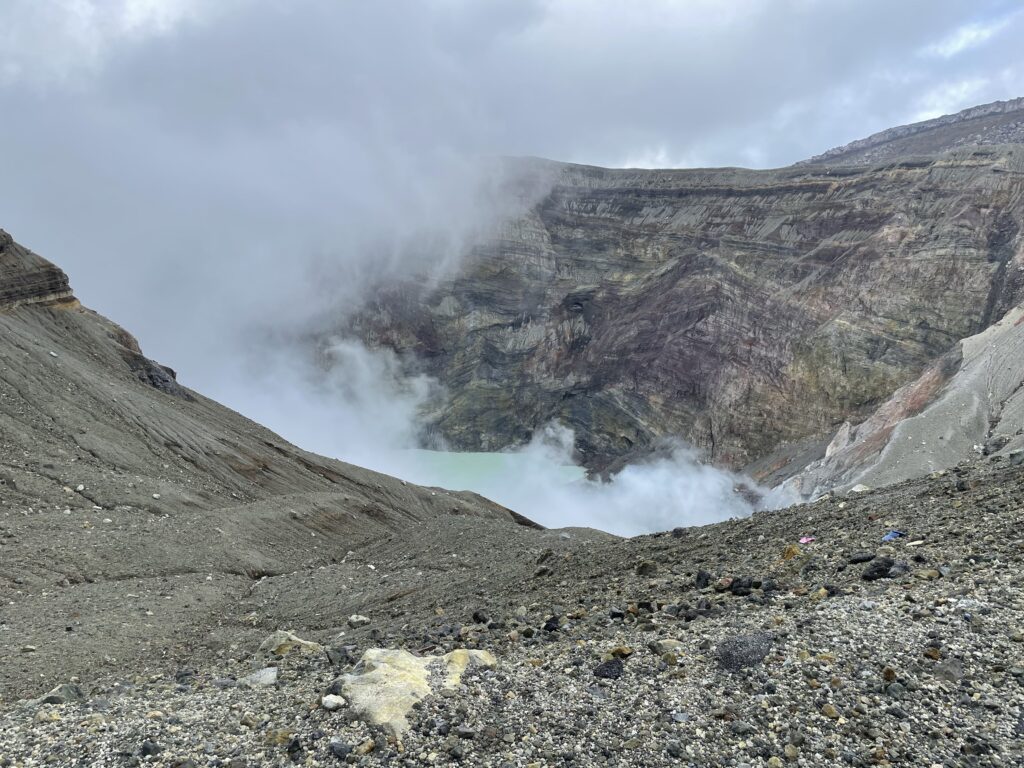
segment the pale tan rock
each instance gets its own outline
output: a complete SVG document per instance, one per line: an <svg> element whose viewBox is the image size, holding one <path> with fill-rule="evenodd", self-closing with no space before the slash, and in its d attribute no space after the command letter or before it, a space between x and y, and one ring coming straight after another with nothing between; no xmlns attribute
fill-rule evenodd
<svg viewBox="0 0 1024 768"><path fill-rule="evenodd" d="M294 651L309 654L323 652L323 648L320 644L302 639L289 631L278 630L266 638L257 650L261 653L284 656Z"/></svg>
<svg viewBox="0 0 1024 768"><path fill-rule="evenodd" d="M440 689L457 689L465 670L476 667L492 668L497 665L495 657L487 651L459 649L442 656L418 657L404 650L378 649L366 650L353 673L344 677L342 693L358 717L372 725L381 726L393 736L400 737L409 727L406 716L416 703Z"/></svg>

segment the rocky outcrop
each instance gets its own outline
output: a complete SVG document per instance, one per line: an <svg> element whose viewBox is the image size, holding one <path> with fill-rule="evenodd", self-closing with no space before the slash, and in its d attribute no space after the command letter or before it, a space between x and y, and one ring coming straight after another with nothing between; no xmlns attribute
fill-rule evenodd
<svg viewBox="0 0 1024 768"><path fill-rule="evenodd" d="M831 440L824 456L784 484L800 498L811 499L833 489L844 490L858 485L875 486L888 485L949 468L978 455L1007 455L1024 447L1024 307L1017 306L986 330L961 342L955 349L927 369L918 379L901 388L868 419L854 427L846 423Z"/></svg>
<svg viewBox="0 0 1024 768"><path fill-rule="evenodd" d="M958 113L885 130L863 139L857 140L814 157L803 163L856 164L886 162L918 155L932 155L965 146L976 147L1024 142L1024 97L969 108Z"/></svg>
<svg viewBox="0 0 1024 768"><path fill-rule="evenodd" d="M598 471L651 448L664 436L679 436L701 449L709 461L737 468L758 460L766 476L788 461L787 447L818 438L826 442L844 421L859 422L964 338L984 329L1023 297L1021 228L1024 221L1024 153L1019 145L998 145L879 165L814 164L769 171L730 169L661 171L617 170L523 160L523 173L551 179L550 193L491 241L476 247L456 275L434 288L411 282L381 295L356 318L352 327L364 340L400 351L442 382L449 398L428 416L430 429L458 449L494 450L524 442L541 426L555 420L573 428L583 463ZM984 118L1017 119L1024 113L1001 107ZM955 122L931 130L959 132L966 123Z"/></svg>
<svg viewBox="0 0 1024 768"><path fill-rule="evenodd" d="M54 265L15 243L8 233L0 229L0 313L25 304L45 304L63 301L73 301L73 295L66 274Z"/></svg>

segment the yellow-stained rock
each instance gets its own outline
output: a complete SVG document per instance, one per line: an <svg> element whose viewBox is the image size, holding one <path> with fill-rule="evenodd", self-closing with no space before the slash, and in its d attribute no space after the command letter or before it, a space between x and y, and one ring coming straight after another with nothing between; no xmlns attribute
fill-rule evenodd
<svg viewBox="0 0 1024 768"><path fill-rule="evenodd" d="M465 670L476 667L492 668L497 665L494 656L487 651L459 649L442 656L418 657L404 650L378 649L366 650L353 673L344 677L342 693L358 717L372 725L381 726L393 736L400 737L409 727L406 716L416 703L438 689L457 689Z"/></svg>

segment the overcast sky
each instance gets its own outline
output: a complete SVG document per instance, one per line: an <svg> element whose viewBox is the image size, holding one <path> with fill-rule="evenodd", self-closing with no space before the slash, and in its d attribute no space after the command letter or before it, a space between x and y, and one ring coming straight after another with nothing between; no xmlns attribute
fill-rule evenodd
<svg viewBox="0 0 1024 768"><path fill-rule="evenodd" d="M302 319L313 286L328 295L340 286L311 278L326 264L351 263L381 233L411 232L424 223L465 221L477 213L464 169L479 155L530 155L612 166L783 165L884 128L1024 93L1024 17L1019 3L1002 0L647 0L389 0L3 0L0 8L0 227L67 269L82 300L136 331L148 352L182 369L188 381L201 384L229 333L254 321Z"/></svg>

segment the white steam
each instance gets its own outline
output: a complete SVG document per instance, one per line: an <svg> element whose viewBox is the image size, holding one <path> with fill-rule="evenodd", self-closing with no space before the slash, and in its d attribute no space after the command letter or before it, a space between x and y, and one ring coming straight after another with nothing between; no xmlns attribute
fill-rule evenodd
<svg viewBox="0 0 1024 768"><path fill-rule="evenodd" d="M625 536L668 530L677 527L700 525L750 514L755 508L739 491L748 481L730 473L700 463L693 451L679 443L667 457L627 466L608 482L582 479L567 483L564 467L572 465L574 433L562 425L548 425L525 447L515 452L517 460L507 475L485 477L475 490L549 527L591 527Z"/></svg>
<svg viewBox="0 0 1024 768"><path fill-rule="evenodd" d="M742 490L764 494L746 478L700 463L694 451L678 443L667 456L625 467L608 482L585 479L585 471L573 463L574 432L555 423L539 430L529 445L500 454L443 453L420 450L420 413L444 397L438 383L426 376L406 377L401 360L390 350L370 349L355 339L334 340L317 361L290 346L275 344L263 350L260 369L232 385L235 406L304 448L425 485L475 491L548 527L591 527L626 536L710 523L751 514L755 507Z"/></svg>

